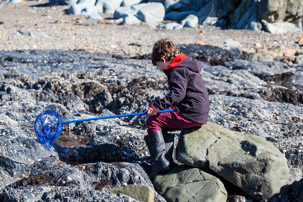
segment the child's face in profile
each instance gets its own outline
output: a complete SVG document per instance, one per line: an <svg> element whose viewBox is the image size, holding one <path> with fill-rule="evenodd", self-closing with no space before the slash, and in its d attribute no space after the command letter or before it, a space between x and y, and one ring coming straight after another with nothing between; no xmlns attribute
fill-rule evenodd
<svg viewBox="0 0 303 202"><path fill-rule="evenodd" d="M160 70L161 71L162 71L167 68L168 68L168 67L170 63L168 62L164 59L161 61L156 62L156 65L159 66Z"/></svg>

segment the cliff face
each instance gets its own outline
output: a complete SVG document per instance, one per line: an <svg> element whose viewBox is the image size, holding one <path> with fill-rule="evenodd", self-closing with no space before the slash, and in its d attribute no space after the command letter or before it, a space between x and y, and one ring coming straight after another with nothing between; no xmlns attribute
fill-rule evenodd
<svg viewBox="0 0 303 202"><path fill-rule="evenodd" d="M78 15L87 15L91 18L102 18L99 13L106 13L119 14L113 16L122 23L127 24L132 24L145 23L149 25L159 25L161 20L170 20L175 21L182 26L159 26L165 29L179 29L183 27L189 26L193 27L206 24L218 26L226 28L240 29L263 30L274 33L302 31L302 20L303 12L302 10L303 2L300 0L215 0L206 1L190 0L160 0L138 1L117 0L108 2L107 0L93 2L89 0L83 0L80 4L70 0L60 3L66 3L71 5L69 12ZM50 0L50 4L58 4L57 0ZM153 16L147 22L143 16ZM186 23L182 20L197 22L195 23ZM195 19L192 18L188 19L186 18L191 15L195 16ZM269 26L276 26L280 29L273 29Z"/></svg>
<svg viewBox="0 0 303 202"><path fill-rule="evenodd" d="M300 27L302 26L302 19L303 13L302 9L303 3L301 0L245 0L232 0L224 1L220 0L204 1L198 1L194 0L190 1L179 1L169 4L170 1L163 1L163 2L167 9L167 15L174 10L181 12L187 10L194 10L199 11L196 13L199 18L199 24L209 24L209 18L217 18L216 21L212 21L211 24L227 27L229 28L246 29L261 30L259 29L267 30L265 23L287 22L295 24Z"/></svg>
<svg viewBox="0 0 303 202"><path fill-rule="evenodd" d="M83 0L79 1L71 0L49 0L48 6L63 5L70 5L66 12L70 14L87 16L91 19L106 20L110 22L126 24L146 24L150 26L157 26L161 29L179 29L185 27L196 27L200 25L209 25L218 26L224 28L240 29L259 30L263 30L271 33L302 32L303 22L303 4L302 0L214 0L146 0ZM5 0L17 4L21 0ZM107 20L109 15L113 15L113 19ZM173 24L167 22L166 20L173 21Z"/></svg>

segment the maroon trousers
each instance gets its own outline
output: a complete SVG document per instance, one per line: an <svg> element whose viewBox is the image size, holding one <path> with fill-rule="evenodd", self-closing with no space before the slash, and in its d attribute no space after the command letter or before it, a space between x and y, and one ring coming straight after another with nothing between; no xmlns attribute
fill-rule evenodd
<svg viewBox="0 0 303 202"><path fill-rule="evenodd" d="M146 123L147 128L147 132L149 133L161 130L164 131L168 131L179 130L187 128L198 127L200 127L204 124L194 122L183 116L180 112L174 111L172 112L168 112L160 113L148 117Z"/></svg>

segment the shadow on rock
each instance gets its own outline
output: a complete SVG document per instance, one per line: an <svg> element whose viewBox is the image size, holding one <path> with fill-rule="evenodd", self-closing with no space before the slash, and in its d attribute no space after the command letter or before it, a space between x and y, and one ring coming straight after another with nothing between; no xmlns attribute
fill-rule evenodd
<svg viewBox="0 0 303 202"><path fill-rule="evenodd" d="M228 62L239 59L242 60L248 60L249 56L249 54L245 52L243 52L238 49L233 49L229 50L218 47L208 45L190 44L188 45L183 45L179 46L179 50L186 55L192 58L206 63L212 66L215 65L224 65Z"/></svg>
<svg viewBox="0 0 303 202"><path fill-rule="evenodd" d="M57 151L60 159L61 160L67 163L72 164L86 163L99 162L122 162L124 161L131 162L140 158L136 156L135 151L130 148L125 146L112 144L108 143L108 144L97 145L93 146L89 146L83 147L84 146L68 147L63 147L57 144L54 145L55 150Z"/></svg>
<svg viewBox="0 0 303 202"><path fill-rule="evenodd" d="M192 58L208 64L212 66L213 65L223 65L228 62L238 59L244 60L248 60L249 56L249 53L244 52L238 49L233 49L229 50L214 46L209 45L189 44L183 44L178 47L180 51L181 52L188 56ZM146 59L150 60L151 58L151 54L142 54L144 55L140 55L130 58L133 59Z"/></svg>
<svg viewBox="0 0 303 202"><path fill-rule="evenodd" d="M289 185L283 186L279 194L276 194L267 201L269 202L282 202L286 201L297 202L303 201L303 179L299 180L301 181L296 181Z"/></svg>

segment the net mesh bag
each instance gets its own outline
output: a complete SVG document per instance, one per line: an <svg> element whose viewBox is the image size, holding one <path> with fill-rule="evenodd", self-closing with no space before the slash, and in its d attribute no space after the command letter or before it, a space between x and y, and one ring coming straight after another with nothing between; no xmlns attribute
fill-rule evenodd
<svg viewBox="0 0 303 202"><path fill-rule="evenodd" d="M38 115L35 121L34 128L39 144L40 142L48 151L52 147L55 142L57 138L61 133L63 129L63 125L61 116L57 113L53 111L49 110L47 110Z"/></svg>

